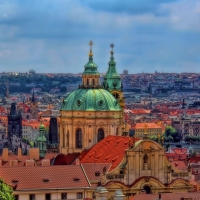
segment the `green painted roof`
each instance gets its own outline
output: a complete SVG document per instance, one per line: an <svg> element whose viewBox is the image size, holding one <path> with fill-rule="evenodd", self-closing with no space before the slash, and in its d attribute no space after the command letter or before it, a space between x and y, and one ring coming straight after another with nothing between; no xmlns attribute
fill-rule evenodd
<svg viewBox="0 0 200 200"><path fill-rule="evenodd" d="M97 70L98 66L93 62L93 57L91 56L89 56L89 60L87 64L84 66L85 70L84 70L83 74L99 74L99 72Z"/></svg>
<svg viewBox="0 0 200 200"><path fill-rule="evenodd" d="M104 111L117 111L121 110L120 106L119 106L118 102L110 92L104 89L78 89L69 94L69 95L63 102L63 104L61 108L61 110L74 110L97 111L95 110Z"/></svg>

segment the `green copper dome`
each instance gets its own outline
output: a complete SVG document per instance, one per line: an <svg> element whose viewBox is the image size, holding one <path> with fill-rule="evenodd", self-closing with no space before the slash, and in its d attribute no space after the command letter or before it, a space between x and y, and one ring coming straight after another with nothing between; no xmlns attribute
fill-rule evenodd
<svg viewBox="0 0 200 200"><path fill-rule="evenodd" d="M69 96L65 99L61 108L61 110L73 110L98 111L96 110L103 111L117 111L121 110L120 106L119 106L118 102L111 93L104 89L78 89L69 94Z"/></svg>
<svg viewBox="0 0 200 200"><path fill-rule="evenodd" d="M99 74L99 72L97 70L98 66L93 62L93 58L91 54L89 57L89 59L88 63L84 66L85 70L84 70L83 74Z"/></svg>

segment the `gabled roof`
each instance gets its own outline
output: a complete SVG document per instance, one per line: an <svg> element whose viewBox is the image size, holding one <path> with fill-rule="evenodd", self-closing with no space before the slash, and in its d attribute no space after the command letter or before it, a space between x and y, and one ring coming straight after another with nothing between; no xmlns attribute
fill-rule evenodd
<svg viewBox="0 0 200 200"><path fill-rule="evenodd" d="M46 189L50 189L57 188L62 189L83 188L90 187L90 186L84 173L80 165L75 165L77 166L71 165L64 165L62 166L42 166L26 167L22 167L0 168L0 176L7 184L11 185L16 186L16 190L29 190Z"/></svg>
<svg viewBox="0 0 200 200"><path fill-rule="evenodd" d="M110 167L109 171L111 171L117 167L122 161L125 156L125 150L127 149L134 143L141 139L123 136L112 136L110 135L108 136L96 144L83 155L82 154L79 156L80 162L81 164L86 163L111 163L111 167Z"/></svg>

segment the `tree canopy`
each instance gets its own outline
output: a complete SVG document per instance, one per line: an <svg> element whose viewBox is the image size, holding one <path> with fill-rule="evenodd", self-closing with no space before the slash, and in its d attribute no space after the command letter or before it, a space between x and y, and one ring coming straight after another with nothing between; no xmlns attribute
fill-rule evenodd
<svg viewBox="0 0 200 200"><path fill-rule="evenodd" d="M13 194L13 190L11 186L10 186L5 183L4 182L0 177L0 199L3 200L13 200L15 199Z"/></svg>
<svg viewBox="0 0 200 200"><path fill-rule="evenodd" d="M171 126L167 126L165 130L164 137L165 135L165 141L172 141L170 142L174 141L175 142L180 141L180 138L176 130L176 129Z"/></svg>

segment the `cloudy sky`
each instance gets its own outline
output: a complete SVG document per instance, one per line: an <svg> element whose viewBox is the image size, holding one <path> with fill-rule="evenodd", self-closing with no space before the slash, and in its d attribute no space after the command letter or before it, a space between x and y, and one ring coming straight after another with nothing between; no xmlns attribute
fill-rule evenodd
<svg viewBox="0 0 200 200"><path fill-rule="evenodd" d="M88 59L89 47L88 43L91 39L94 43L93 47L94 61L99 67L99 72L106 72L110 55L110 44L114 43L115 59L117 63L118 72L122 73L124 69L128 69L129 73L152 72L158 71L169 72L200 72L200 0L0 0L0 72L5 71L26 72L33 68L36 72L69 73L75 73L82 72Z"/></svg>

